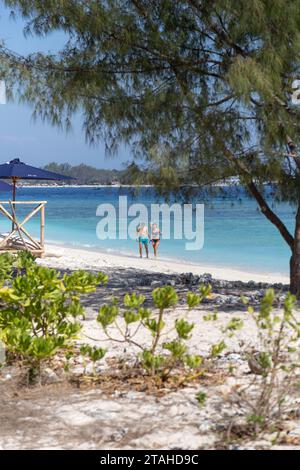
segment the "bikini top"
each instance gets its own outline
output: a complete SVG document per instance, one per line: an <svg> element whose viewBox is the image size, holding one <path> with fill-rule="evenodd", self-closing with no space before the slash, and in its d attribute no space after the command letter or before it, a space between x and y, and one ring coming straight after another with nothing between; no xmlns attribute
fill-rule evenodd
<svg viewBox="0 0 300 470"><path fill-rule="evenodd" d="M148 235L148 231L147 227L142 227L138 230L139 236L147 237Z"/></svg>
<svg viewBox="0 0 300 470"><path fill-rule="evenodd" d="M151 234L151 238L154 239L158 239L160 235L160 231L157 227L157 229L152 230Z"/></svg>

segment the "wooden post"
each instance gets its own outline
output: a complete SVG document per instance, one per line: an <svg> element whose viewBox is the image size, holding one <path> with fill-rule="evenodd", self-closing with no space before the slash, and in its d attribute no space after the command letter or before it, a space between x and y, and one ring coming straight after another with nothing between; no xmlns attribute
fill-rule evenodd
<svg viewBox="0 0 300 470"><path fill-rule="evenodd" d="M12 178L13 186L13 204L16 200L16 188L17 178L15 177ZM14 222L16 218L15 210L15 206L14 203L12 207L14 208L13 214L12 231L13 231L15 227L15 223Z"/></svg>
<svg viewBox="0 0 300 470"><path fill-rule="evenodd" d="M45 218L45 205L43 204L41 205L40 220L40 243L42 250L41 257L45 256L44 255L44 236Z"/></svg>
<svg viewBox="0 0 300 470"><path fill-rule="evenodd" d="M12 179L13 183L13 202L17 201L16 200L16 189L17 177L13 177Z"/></svg>

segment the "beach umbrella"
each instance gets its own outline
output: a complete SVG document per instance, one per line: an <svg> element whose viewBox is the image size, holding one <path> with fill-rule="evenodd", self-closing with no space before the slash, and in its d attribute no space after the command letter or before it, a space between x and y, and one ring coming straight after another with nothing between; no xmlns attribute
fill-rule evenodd
<svg viewBox="0 0 300 470"><path fill-rule="evenodd" d="M23 161L22 163L18 157L8 162L0 165L0 179L9 179L12 181L13 191L13 202L16 198L16 187L17 181L21 179L35 180L70 180L74 178L53 172L45 170L25 164Z"/></svg>
<svg viewBox="0 0 300 470"><path fill-rule="evenodd" d="M0 181L0 192L4 191L7 192L12 190L12 186L2 181Z"/></svg>

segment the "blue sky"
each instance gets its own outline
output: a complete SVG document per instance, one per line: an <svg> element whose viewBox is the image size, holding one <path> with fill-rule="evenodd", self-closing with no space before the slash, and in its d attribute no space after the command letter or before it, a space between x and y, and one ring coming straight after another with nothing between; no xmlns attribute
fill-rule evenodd
<svg viewBox="0 0 300 470"><path fill-rule="evenodd" d="M130 149L121 149L116 157L110 158L105 156L104 144L100 143L97 147L90 147L85 141L85 137L81 127L80 116L76 116L73 121L73 132L66 134L39 120L35 121L31 118L32 111L29 106L16 103L7 103L0 105L0 164L13 158L18 157L25 162L39 167L53 161L61 163L66 162L73 164L85 163L100 168L122 168L126 162L131 161ZM0 2L0 38L8 48L22 54L40 51L54 51L60 48L64 41L63 33L56 33L42 39L33 37L25 39L23 33L23 24L21 20L15 20L10 17L10 12Z"/></svg>

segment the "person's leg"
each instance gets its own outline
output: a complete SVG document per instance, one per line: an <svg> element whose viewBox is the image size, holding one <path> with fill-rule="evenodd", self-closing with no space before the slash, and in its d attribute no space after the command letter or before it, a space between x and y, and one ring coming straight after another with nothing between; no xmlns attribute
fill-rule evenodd
<svg viewBox="0 0 300 470"><path fill-rule="evenodd" d="M148 243L145 243L144 247L145 246L146 255L148 259L149 256Z"/></svg>
<svg viewBox="0 0 300 470"><path fill-rule="evenodd" d="M155 244L154 253L155 251L155 257L157 257L157 253L158 247L160 243L160 240L157 240Z"/></svg>
<svg viewBox="0 0 300 470"><path fill-rule="evenodd" d="M140 258L142 258L142 244L143 243L139 242L139 250Z"/></svg>
<svg viewBox="0 0 300 470"><path fill-rule="evenodd" d="M157 242L155 240L152 242L154 254L154 257L156 257L156 253L157 249L156 246Z"/></svg>

